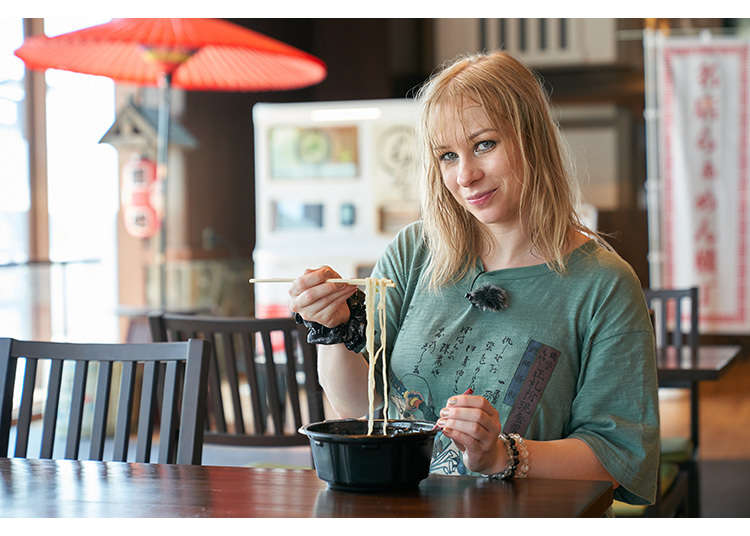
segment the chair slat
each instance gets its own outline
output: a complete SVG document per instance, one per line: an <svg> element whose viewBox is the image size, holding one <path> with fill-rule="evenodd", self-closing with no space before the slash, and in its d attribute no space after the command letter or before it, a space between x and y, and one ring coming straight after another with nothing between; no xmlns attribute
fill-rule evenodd
<svg viewBox="0 0 750 536"><path fill-rule="evenodd" d="M226 431L226 425L221 390L219 386L219 377L218 368L214 368L218 363L209 363L209 371L207 401L208 411L205 419L204 426L206 430L222 430ZM176 329L168 329L162 315L158 314L153 314L154 325L156 326L158 331L152 331L152 335L156 340L178 340L185 341L191 338L205 340L205 337L201 336L194 330L189 337L184 334L182 330ZM209 351L211 355L210 360L215 361L214 350L213 345L209 345L210 347ZM158 337L165 337L161 339Z"/></svg>
<svg viewBox="0 0 750 536"><path fill-rule="evenodd" d="M47 396L43 418L42 439L40 453L40 458L45 459L51 459L53 454L60 394L63 368L63 361L58 359L51 359Z"/></svg>
<svg viewBox="0 0 750 536"><path fill-rule="evenodd" d="M303 360L303 368L305 375L305 389L307 396L309 418L310 422L319 422L324 420L323 390L319 382L317 370L317 354L315 345L306 344L306 337L307 333L303 326L297 326L297 337L301 349Z"/></svg>
<svg viewBox="0 0 750 536"><path fill-rule="evenodd" d="M207 384L208 351L206 346L200 346L194 340L189 342L187 361L185 373L185 384L199 387L184 392L183 403L181 411L181 423L178 442L177 463L186 464L200 464L202 460L203 430L202 424L198 420L186 418L190 415L204 416L206 405L205 395Z"/></svg>
<svg viewBox="0 0 750 536"><path fill-rule="evenodd" d="M215 422L215 431L222 433L227 433L227 427L223 403L223 398L220 385L220 373L218 365L218 358L215 345L211 345L210 350L210 356L208 365L209 369L208 374L208 388L209 404L211 408Z"/></svg>
<svg viewBox="0 0 750 536"><path fill-rule="evenodd" d="M176 456L176 451L178 420L179 371L177 362L171 362L166 364L164 379L164 392L161 417L160 421L159 448L159 460L167 460L167 463L174 463Z"/></svg>
<svg viewBox="0 0 750 536"><path fill-rule="evenodd" d="M89 361L77 361L75 367L70 410L70 418L67 437L65 459L78 459L83 415L85 391Z"/></svg>
<svg viewBox="0 0 750 536"><path fill-rule="evenodd" d="M247 374L247 380L249 385L254 424L254 433L262 436L265 432L265 420L263 415L262 406L263 402L260 396L260 389L256 367L255 356L255 338L248 333L243 333L241 339L243 348L242 352L245 362Z"/></svg>
<svg viewBox="0 0 750 536"><path fill-rule="evenodd" d="M696 359L696 355L699 339L699 310L698 291L698 287L692 287L689 289L690 303L691 324L690 328L688 343L693 354L692 357Z"/></svg>
<svg viewBox="0 0 750 536"><path fill-rule="evenodd" d="M11 339L5 338L0 338L0 457L7 457L8 453L10 431L12 419L13 396L15 385L17 359L11 355Z"/></svg>
<svg viewBox="0 0 750 536"><path fill-rule="evenodd" d="M149 315L148 318L149 329L151 334L151 337L154 342L160 342L158 341L167 342L168 340L168 334L166 328L161 320L161 317L157 315Z"/></svg>
<svg viewBox="0 0 750 536"><path fill-rule="evenodd" d="M292 408L292 413L294 420L294 430L297 430L302 424L301 410L299 399L299 386L297 382L296 373L297 362L296 353L296 347L290 329L284 329L283 331L286 360L286 367L285 365L287 391Z"/></svg>
<svg viewBox="0 0 750 536"><path fill-rule="evenodd" d="M218 348L218 339L222 340L222 345L226 377L229 384L234 418L234 432L237 434L245 434L244 419L240 400L239 383L234 344L231 334L223 332L215 334L214 348Z"/></svg>
<svg viewBox="0 0 750 536"><path fill-rule="evenodd" d="M658 332L660 337L661 345L666 347L668 338L668 305L666 300L660 301L660 313L661 315L658 323L659 327Z"/></svg>
<svg viewBox="0 0 750 536"><path fill-rule="evenodd" d="M125 462L127 459L131 426L131 415L133 404L136 366L135 362L123 363L121 374L120 391L118 405L118 414L116 424L113 451L113 460Z"/></svg>
<svg viewBox="0 0 750 536"><path fill-rule="evenodd" d="M16 428L16 440L14 452L14 456L19 457L26 457L28 445L30 427L32 418L33 399L35 387L38 360L30 359L32 360L25 360L23 388Z"/></svg>
<svg viewBox="0 0 750 536"><path fill-rule="evenodd" d="M104 447L107 429L107 419L108 413L112 371L112 363L108 361L99 363L99 369L95 399L93 426L91 437L90 454L89 459L101 461L103 458Z"/></svg>
<svg viewBox="0 0 750 536"><path fill-rule="evenodd" d="M146 362L143 368L143 378L141 386L141 393L140 408L138 420L136 451L136 462L150 462L152 440L153 420L153 407L155 402L156 390L156 362Z"/></svg>
<svg viewBox="0 0 750 536"><path fill-rule="evenodd" d="M675 328L673 332L673 344L679 351L683 345L682 320L682 301L680 297L676 297L673 301L675 304Z"/></svg>
<svg viewBox="0 0 750 536"><path fill-rule="evenodd" d="M267 382L266 387L267 399L268 405L274 425L275 434L283 434L283 421L279 390L277 380L276 367L274 361L273 350L271 342L270 331L261 332L261 339L264 347L265 369Z"/></svg>

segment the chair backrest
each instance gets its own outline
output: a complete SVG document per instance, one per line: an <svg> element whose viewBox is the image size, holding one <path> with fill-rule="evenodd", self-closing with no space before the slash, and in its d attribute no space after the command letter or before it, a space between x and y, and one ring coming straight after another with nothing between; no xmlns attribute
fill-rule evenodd
<svg viewBox="0 0 750 536"><path fill-rule="evenodd" d="M58 414L63 393L62 411L69 409L64 458L103 460L110 410L110 398L116 397L114 439L111 446L113 461L128 461L128 452L132 431L136 434L135 462L151 462L152 436L158 433L158 463L201 464L205 413L205 395L207 383L208 346L204 341L194 340L176 343L120 344L39 342L0 338L0 457L7 457L11 429L17 365L23 361L24 370L20 396L15 396L20 401L16 426L14 457L27 457L35 391L46 383L46 393L42 422L40 458L53 458ZM86 392L89 367L98 369L92 410L84 411L91 396ZM81 457L82 430L90 443L89 458ZM46 382L36 376L49 365ZM86 415L91 416L93 411L91 427L83 426ZM120 394L112 392L113 374ZM156 411L157 397L161 402L161 414ZM69 395L71 404L65 403Z"/></svg>
<svg viewBox="0 0 750 536"><path fill-rule="evenodd" d="M697 351L699 338L698 287L676 289L655 289L649 288L644 290L647 305L652 312L657 343L659 347L673 346L679 350L684 346L690 347L691 351ZM686 332L683 327L684 313L689 311L689 324Z"/></svg>
<svg viewBox="0 0 750 536"><path fill-rule="evenodd" d="M168 341L183 340L188 337L206 339L211 342L209 364L207 417L204 441L210 443L250 446L280 446L309 445L309 439L296 431L304 424L324 420L323 395L318 381L316 347L306 341L306 331L291 318L260 319L245 317L221 317L154 313L148 317L153 341Z"/></svg>

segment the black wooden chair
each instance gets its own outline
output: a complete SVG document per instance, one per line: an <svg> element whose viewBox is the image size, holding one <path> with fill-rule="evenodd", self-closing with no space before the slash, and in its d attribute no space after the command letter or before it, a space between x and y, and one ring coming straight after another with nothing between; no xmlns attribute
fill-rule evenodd
<svg viewBox="0 0 750 536"><path fill-rule="evenodd" d="M260 319L240 317L221 317L154 313L149 316L151 334L154 341L170 341L183 340L188 337L208 339L211 343L210 348L207 417L204 439L205 443L258 447L283 447L309 445L309 439L296 431L304 424L324 420L323 395L318 381L316 347L306 342L306 331L291 318ZM259 341L263 351L257 351Z"/></svg>
<svg viewBox="0 0 750 536"><path fill-rule="evenodd" d="M151 462L152 436L158 435L158 463L201 464L202 453L208 354L208 346L204 341L192 340L187 342L159 344L87 344L23 341L0 337L0 457L8 457L15 385L22 382L16 428L14 457L27 457L28 451L34 393L40 382L36 373L48 362L49 370L43 416L39 458L56 458L54 448L61 394L70 395L69 418L62 428L67 429L64 458L73 459L103 460L107 433L110 398L118 397L112 456L106 459L114 461L127 461L132 430L136 433L135 462ZM80 453L83 424L86 414L87 380L89 367L98 368L88 458ZM63 384L65 363L74 368L70 393ZM24 362L23 382L15 381L18 362ZM113 369L115 377L119 376L119 396L112 393ZM161 400L161 414L157 415L155 403L158 395ZM164 385L163 392L156 392L159 384Z"/></svg>
<svg viewBox="0 0 750 536"><path fill-rule="evenodd" d="M675 516L700 517L699 482L695 457L698 444L697 385L693 382L685 384L659 382L661 387L679 387L688 388L690 392L691 408L690 418L691 426L691 437L662 437L660 453L659 490L656 503L648 508L627 508L617 504L614 513L622 515L633 515L653 517L671 517ZM688 352L689 357L697 357L699 336L698 287L676 289L644 289L645 299L651 315L656 337L657 352L661 360L667 352L673 352L676 359Z"/></svg>
<svg viewBox="0 0 750 536"><path fill-rule="evenodd" d="M697 359L699 343L699 291L697 287L657 289L650 288L644 290L648 307L654 313L654 324L657 343L657 351L662 353L671 352L678 358ZM694 382L661 382L663 387L688 389L690 400L690 437L662 437L661 457L664 464L678 464L681 475L687 474L687 491L688 499L684 515L692 517L700 517L700 485L696 460L699 445L698 384Z"/></svg>
<svg viewBox="0 0 750 536"><path fill-rule="evenodd" d="M681 289L645 289L644 292L647 304L654 316L654 328L656 333L657 347L661 349L672 346L680 353L686 346L694 357L698 351L699 336L698 287ZM687 330L684 329L685 313L689 313ZM669 324L671 319L675 325Z"/></svg>

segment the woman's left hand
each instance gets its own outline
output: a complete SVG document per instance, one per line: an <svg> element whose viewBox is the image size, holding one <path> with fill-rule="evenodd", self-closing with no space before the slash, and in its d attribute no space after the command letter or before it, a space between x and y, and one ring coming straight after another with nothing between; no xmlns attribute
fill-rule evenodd
<svg viewBox="0 0 750 536"><path fill-rule="evenodd" d="M501 431L501 425L498 412L485 397L465 394L452 397L447 401L447 405L440 412L440 419L438 423L443 429L443 434L453 440L457 447L462 451L464 464L469 470L486 474L499 471L505 466L506 456L504 446L498 436Z"/></svg>

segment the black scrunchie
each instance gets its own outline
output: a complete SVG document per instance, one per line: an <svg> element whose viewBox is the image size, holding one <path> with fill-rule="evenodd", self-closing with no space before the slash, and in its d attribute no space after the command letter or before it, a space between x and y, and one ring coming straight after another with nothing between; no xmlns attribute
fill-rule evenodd
<svg viewBox="0 0 750 536"><path fill-rule="evenodd" d="M305 320L296 312L294 317L297 324L304 324L308 329L307 342L315 344L323 344L328 345L342 343L351 351L361 353L366 345L366 318L365 293L358 289L354 294L347 299L347 304L350 310L350 317L348 321L332 328L327 327L315 322Z"/></svg>

